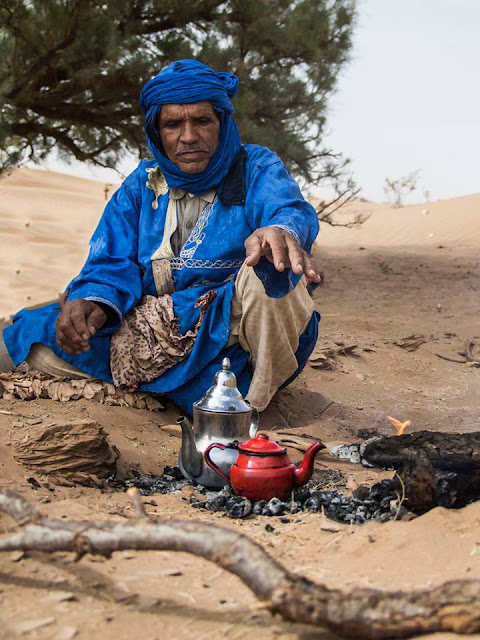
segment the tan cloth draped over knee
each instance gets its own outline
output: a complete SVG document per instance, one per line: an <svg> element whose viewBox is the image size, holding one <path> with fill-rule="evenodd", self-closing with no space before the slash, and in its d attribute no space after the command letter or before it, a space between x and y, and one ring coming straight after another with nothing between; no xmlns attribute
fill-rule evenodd
<svg viewBox="0 0 480 640"><path fill-rule="evenodd" d="M252 381L246 399L259 411L264 410L278 389L298 368L295 353L298 347L300 336L306 328L314 310L314 303L307 290L305 277L301 279L293 291L282 298L270 298L266 294L262 283L256 275L253 268L243 265L236 277L235 294L232 302L230 345L238 340L243 349L250 353L250 362L254 370Z"/></svg>

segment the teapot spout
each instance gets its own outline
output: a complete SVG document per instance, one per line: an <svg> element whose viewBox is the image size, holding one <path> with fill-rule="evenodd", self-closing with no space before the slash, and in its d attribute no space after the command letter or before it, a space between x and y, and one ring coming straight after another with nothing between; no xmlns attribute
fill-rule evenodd
<svg viewBox="0 0 480 640"><path fill-rule="evenodd" d="M204 467L203 455L197 450L192 426L188 419L184 416L182 416L175 421L179 424L182 430L182 442L179 459L181 469L183 467L182 471L185 470L186 474L192 478L196 478L201 475Z"/></svg>
<svg viewBox="0 0 480 640"><path fill-rule="evenodd" d="M324 444L320 442L315 442L306 451L304 458L299 466L294 469L294 486L301 486L307 483L310 479L312 475L314 467L314 459L319 450L326 448Z"/></svg>

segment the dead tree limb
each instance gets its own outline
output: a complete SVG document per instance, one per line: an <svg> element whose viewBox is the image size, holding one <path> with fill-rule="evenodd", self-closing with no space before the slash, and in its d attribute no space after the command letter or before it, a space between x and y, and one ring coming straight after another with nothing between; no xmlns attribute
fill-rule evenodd
<svg viewBox="0 0 480 640"><path fill-rule="evenodd" d="M372 589L358 588L349 593L331 589L288 571L267 554L261 546L235 531L214 525L180 520L160 521L112 522L66 522L41 516L24 498L4 488L0 493L0 510L10 514L23 528L0 538L0 551L24 550L47 551L73 551L81 555L87 552L107 556L118 550L166 550L187 552L211 561L239 577L270 610L281 615L284 619L328 628L340 635L364 639L403 638L416 634L439 632L473 633L480 631L480 581L451 581L431 590L408 593L402 592L384 592Z"/></svg>
<svg viewBox="0 0 480 640"><path fill-rule="evenodd" d="M480 365L480 359L474 356L473 353L473 349L475 345L475 341L473 340L467 340L465 348L465 357L467 361L476 364Z"/></svg>
<svg viewBox="0 0 480 640"><path fill-rule="evenodd" d="M457 353L465 358L461 360L452 358L437 353L433 354L444 360L457 363L469 363L474 366L480 366L480 358L475 357L473 354L473 349L475 346L475 341L470 339L466 341L465 350Z"/></svg>

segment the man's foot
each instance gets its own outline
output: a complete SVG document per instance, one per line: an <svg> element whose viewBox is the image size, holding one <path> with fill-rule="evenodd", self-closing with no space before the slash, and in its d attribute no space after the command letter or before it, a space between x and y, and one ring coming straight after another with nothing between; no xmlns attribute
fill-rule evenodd
<svg viewBox="0 0 480 640"><path fill-rule="evenodd" d="M285 428L288 428L288 423L280 411L279 406L279 401L276 393L264 411L260 412L259 413L258 429L263 431L274 430Z"/></svg>

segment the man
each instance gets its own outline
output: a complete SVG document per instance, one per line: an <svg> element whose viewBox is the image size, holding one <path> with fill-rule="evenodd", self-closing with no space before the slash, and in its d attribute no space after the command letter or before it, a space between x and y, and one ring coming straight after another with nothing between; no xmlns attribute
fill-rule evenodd
<svg viewBox="0 0 480 640"><path fill-rule="evenodd" d="M15 316L13 325L4 330L4 341L14 364L27 360L31 367L57 375L92 376L142 390L165 394L186 411L208 388L224 357L229 357L241 391L256 409L263 413L262 428L272 426L267 409L277 390L299 374L314 346L317 335L318 318L307 290L307 280L317 285L322 278L309 252L319 229L316 215L276 154L263 147L241 144L230 100L238 91L238 79L231 73L216 73L196 60L180 60L168 66L144 86L141 96L147 140L154 159L141 162L110 200L91 241L89 256L80 274L68 285L66 301L31 311L21 311Z"/></svg>

